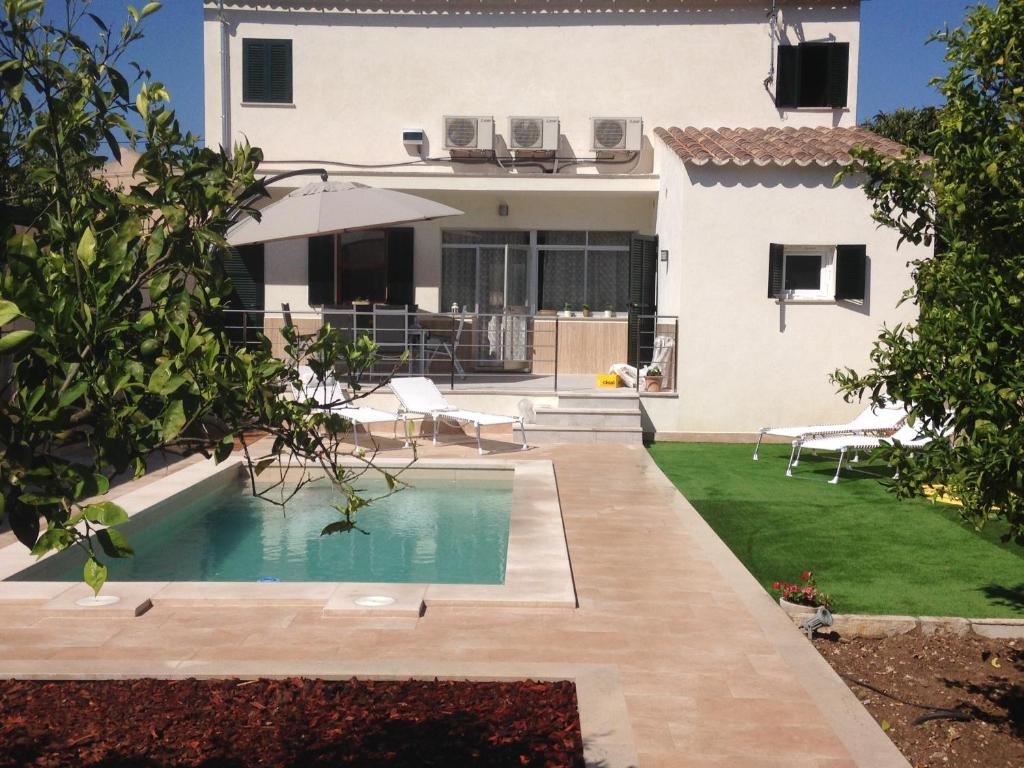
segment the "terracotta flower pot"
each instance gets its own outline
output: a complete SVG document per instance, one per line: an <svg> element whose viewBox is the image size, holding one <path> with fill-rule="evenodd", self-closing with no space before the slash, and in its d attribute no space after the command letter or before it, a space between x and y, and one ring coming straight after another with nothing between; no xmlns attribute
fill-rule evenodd
<svg viewBox="0 0 1024 768"><path fill-rule="evenodd" d="M645 390L649 392L660 392L662 388L662 376L647 376L645 379Z"/></svg>

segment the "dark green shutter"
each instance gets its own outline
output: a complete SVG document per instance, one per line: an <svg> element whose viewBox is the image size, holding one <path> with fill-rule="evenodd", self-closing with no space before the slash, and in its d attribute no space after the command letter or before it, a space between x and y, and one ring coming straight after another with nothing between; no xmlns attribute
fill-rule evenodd
<svg viewBox="0 0 1024 768"><path fill-rule="evenodd" d="M269 49L270 74L269 83L269 101L277 103L291 103L293 99L292 87L292 42L287 40L269 42Z"/></svg>
<svg viewBox="0 0 1024 768"><path fill-rule="evenodd" d="M864 300L866 296L867 266L866 245L838 245L836 257L836 284L835 299L840 300Z"/></svg>
<svg viewBox="0 0 1024 768"><path fill-rule="evenodd" d="M415 303L414 294L414 229L409 227L387 229L387 260L388 266L387 303L395 305L411 305Z"/></svg>
<svg viewBox="0 0 1024 768"><path fill-rule="evenodd" d="M293 99L292 86L292 40L285 40L244 39L243 44L243 102L254 102L290 103Z"/></svg>
<svg viewBox="0 0 1024 768"><path fill-rule="evenodd" d="M232 285L231 305L240 309L260 310L264 309L264 244L254 244L228 250L224 259L225 272Z"/></svg>
<svg viewBox="0 0 1024 768"><path fill-rule="evenodd" d="M799 47L795 45L779 45L776 77L776 106L780 108L794 108L799 106Z"/></svg>
<svg viewBox="0 0 1024 768"><path fill-rule="evenodd" d="M335 277L334 236L328 235L308 238L308 302L311 306L335 303Z"/></svg>
<svg viewBox="0 0 1024 768"><path fill-rule="evenodd" d="M627 362L635 367L639 367L652 359L655 330L655 315L657 311L657 268L658 240L657 236L633 235L630 244L629 279L629 311L627 329Z"/></svg>
<svg viewBox="0 0 1024 768"><path fill-rule="evenodd" d="M269 91L267 87L268 73L268 59L265 40L243 40L243 102L255 102L268 101Z"/></svg>
<svg viewBox="0 0 1024 768"><path fill-rule="evenodd" d="M848 93L849 61L849 43L835 43L828 46L828 106L835 108L843 108L847 107Z"/></svg>
<svg viewBox="0 0 1024 768"><path fill-rule="evenodd" d="M769 250L768 289L767 294L768 298L778 298L783 294L784 288L784 245L771 242Z"/></svg>

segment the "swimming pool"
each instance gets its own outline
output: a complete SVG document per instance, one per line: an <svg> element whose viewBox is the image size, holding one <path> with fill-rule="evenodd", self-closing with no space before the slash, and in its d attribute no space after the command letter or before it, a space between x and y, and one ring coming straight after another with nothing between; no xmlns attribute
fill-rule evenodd
<svg viewBox="0 0 1024 768"><path fill-rule="evenodd" d="M110 581L355 582L499 585L505 581L512 499L512 472L492 473L485 479L457 479L447 472L435 477L423 470L410 479L410 487L358 511L357 523L366 533L355 531L320 537L322 527L340 518L330 504L336 499L325 479L305 487L283 508L253 497L249 488L238 481L184 504L162 505L132 517L121 529L135 550L135 557L119 560L106 559ZM84 556L75 549L46 559L10 577L18 581L80 581ZM359 483L365 494L382 493L385 488L367 480Z"/></svg>

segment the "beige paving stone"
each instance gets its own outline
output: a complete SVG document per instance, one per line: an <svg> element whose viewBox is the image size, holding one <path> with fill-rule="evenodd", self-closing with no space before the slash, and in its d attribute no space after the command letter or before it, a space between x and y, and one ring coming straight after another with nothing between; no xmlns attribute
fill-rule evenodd
<svg viewBox="0 0 1024 768"><path fill-rule="evenodd" d="M638 446L576 445L503 453L499 459L553 461L579 607L511 607L482 609L427 599L423 617L322 616L322 604L232 604L233 594L212 605L191 603L182 588L172 584L146 615L130 619L31 618L26 610L0 610L0 675L223 675L248 677L262 675L444 677L483 679L576 679L580 698L611 703L581 715L590 759L606 754L609 768L763 767L770 768L906 768L906 763L855 698ZM422 446L423 458L456 463L476 455L474 445ZM800 726L781 725L779 711L800 713ZM511 569L510 576L528 583L531 569ZM389 449L387 457L401 464L410 453Z"/></svg>

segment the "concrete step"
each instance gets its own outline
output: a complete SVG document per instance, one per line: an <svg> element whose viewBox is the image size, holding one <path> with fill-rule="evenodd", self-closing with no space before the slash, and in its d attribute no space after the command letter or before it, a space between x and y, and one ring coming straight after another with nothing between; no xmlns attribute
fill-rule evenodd
<svg viewBox="0 0 1024 768"><path fill-rule="evenodd" d="M641 425L641 413L639 407L632 409L599 407L577 408L539 406L535 410L535 423L541 426L559 426L584 427L595 429L614 427L637 427Z"/></svg>
<svg viewBox="0 0 1024 768"><path fill-rule="evenodd" d="M618 390L609 390L603 393L598 392L590 393L558 394L558 408L586 408L619 409L634 410L639 408L639 395L633 390L622 389Z"/></svg>
<svg viewBox="0 0 1024 768"><path fill-rule="evenodd" d="M588 427L560 426L549 426L533 424L526 424L527 442L532 445L564 443L600 443L643 444L643 431L641 427L611 427L600 429Z"/></svg>

